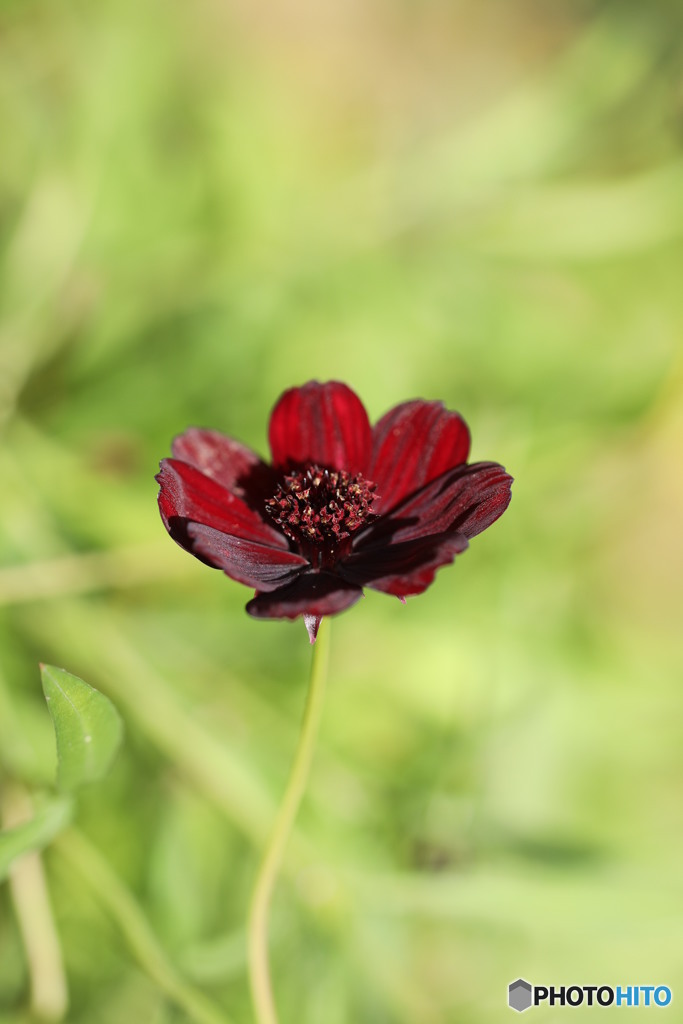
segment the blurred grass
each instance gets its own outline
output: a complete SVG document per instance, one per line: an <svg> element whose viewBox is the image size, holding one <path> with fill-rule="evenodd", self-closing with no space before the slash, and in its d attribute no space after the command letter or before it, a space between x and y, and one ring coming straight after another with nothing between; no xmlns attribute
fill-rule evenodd
<svg viewBox="0 0 683 1024"><path fill-rule="evenodd" d="M126 718L128 741L108 782L83 796L78 823L135 893L172 958L239 1022L249 1020L242 928L257 851L283 786L301 713L309 653L301 625L250 621L242 610L249 593L187 557L162 534L153 475L173 436L192 422L215 427L264 451L268 410L282 389L311 377L347 379L375 417L407 397L440 398L467 416L475 457L501 460L517 478L511 509L430 591L404 608L378 594L335 622L331 687L315 774L274 909L273 958L283 1024L488 1024L505 1013L506 984L519 975L548 982L681 985L683 861L681 719L681 473L683 183L680 7L674 3L430 3L321 6L299 0L269 6L25 0L0 5L0 396L2 507L0 532L0 760L3 778L45 787L53 769L53 741L38 682L37 661L59 663L112 696ZM56 849L45 861L69 976L72 1024L183 1020L134 964L113 924ZM0 894L0 1021L28 1024L26 967L5 891Z"/></svg>

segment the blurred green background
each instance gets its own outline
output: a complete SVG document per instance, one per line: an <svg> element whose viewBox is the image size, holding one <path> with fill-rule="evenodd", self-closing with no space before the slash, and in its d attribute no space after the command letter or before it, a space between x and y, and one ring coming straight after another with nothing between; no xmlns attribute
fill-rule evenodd
<svg viewBox="0 0 683 1024"><path fill-rule="evenodd" d="M474 458L501 461L516 478L511 509L437 583L407 606L374 593L334 623L329 697L312 781L273 907L272 962L282 1024L487 1024L508 1019L507 984L519 975L539 984L669 984L683 998L683 712L681 623L683 364L683 11L677 2L5 0L0 4L0 784L38 796L54 775L54 741L38 678L38 661L57 663L88 680L119 706L128 736L110 778L82 796L77 825L130 889L175 964L239 1023L250 1021L243 924L259 851L289 770L310 659L304 625L251 621L242 611L250 593L177 549L163 532L153 477L173 435L192 423L215 427L265 452L267 417L276 397L291 385L317 378L342 378L360 393L373 419L407 397L441 398L471 423ZM136 962L118 922L58 845L43 860L65 963L74 1024L188 1021ZM29 1024L29 971L7 885L0 892L0 1021ZM534 1021L556 1020L558 1011L534 1010Z"/></svg>

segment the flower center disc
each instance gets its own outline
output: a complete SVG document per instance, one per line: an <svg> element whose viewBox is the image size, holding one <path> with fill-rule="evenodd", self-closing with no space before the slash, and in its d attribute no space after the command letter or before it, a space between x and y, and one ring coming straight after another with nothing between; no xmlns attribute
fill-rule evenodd
<svg viewBox="0 0 683 1024"><path fill-rule="evenodd" d="M341 470L328 470L312 464L304 470L297 470L284 477L283 483L279 484L276 494L265 502L267 512L289 537L296 541L325 545L346 539L372 516L371 506L375 498L376 485L359 474L353 475Z"/></svg>

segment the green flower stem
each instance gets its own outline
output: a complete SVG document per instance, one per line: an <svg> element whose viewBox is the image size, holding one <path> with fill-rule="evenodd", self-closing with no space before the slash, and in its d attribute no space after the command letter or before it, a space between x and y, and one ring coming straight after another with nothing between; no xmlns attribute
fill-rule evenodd
<svg viewBox="0 0 683 1024"><path fill-rule="evenodd" d="M255 1014L258 1024L279 1024L273 996L268 959L268 922L271 899L275 883L306 785L323 708L331 631L329 620L325 619L321 625L313 652L307 700L296 753L286 789L259 870L250 906L248 922L248 954L249 974Z"/></svg>
<svg viewBox="0 0 683 1024"><path fill-rule="evenodd" d="M55 1022L61 1020L67 1011L68 993L59 938L54 921L42 858L38 852L29 852L18 858L10 869L9 880L10 891L26 956L30 981L30 1004L32 1013L38 1020ZM2 819L6 827L16 826L32 818L34 813L31 799L23 788L8 785L3 793Z"/></svg>
<svg viewBox="0 0 683 1024"><path fill-rule="evenodd" d="M138 962L148 975L171 1000L184 1010L196 1024L230 1024L229 1018L180 976L160 944L140 907L129 890L94 846L78 831L71 829L62 834L55 842L55 847L77 872L79 877L89 885L93 893L117 924Z"/></svg>

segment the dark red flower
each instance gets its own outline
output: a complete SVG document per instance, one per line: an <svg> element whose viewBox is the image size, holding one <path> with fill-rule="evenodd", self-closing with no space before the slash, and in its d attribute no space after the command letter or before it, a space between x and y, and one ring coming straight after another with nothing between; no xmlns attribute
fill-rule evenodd
<svg viewBox="0 0 683 1024"><path fill-rule="evenodd" d="M440 402L408 401L390 410L372 428L361 400L345 385L338 382L314 382L286 391L274 406L269 425L271 465L237 441L211 430L191 428L173 441L172 457L161 462L159 504L162 520L173 539L196 557L257 591L246 607L250 615L263 618L304 617L312 643L322 617L341 612L360 599L364 585L401 598L423 592L433 581L437 569L466 549L469 539L490 526L509 505L511 478L496 462L466 463L470 441L467 425L457 413L446 410Z"/></svg>

